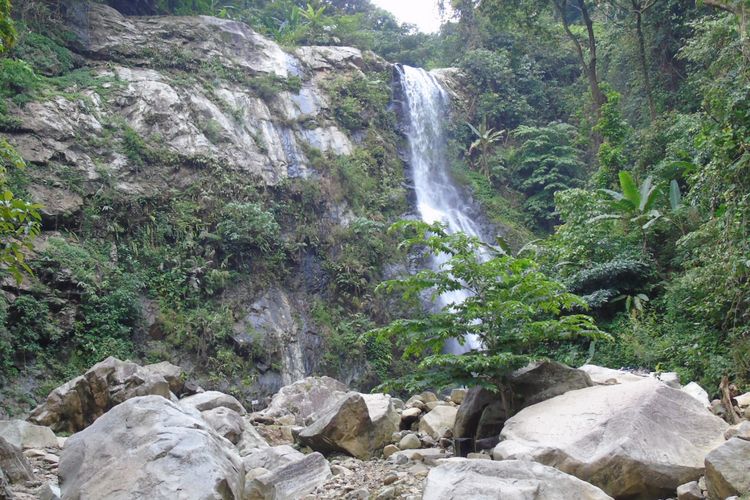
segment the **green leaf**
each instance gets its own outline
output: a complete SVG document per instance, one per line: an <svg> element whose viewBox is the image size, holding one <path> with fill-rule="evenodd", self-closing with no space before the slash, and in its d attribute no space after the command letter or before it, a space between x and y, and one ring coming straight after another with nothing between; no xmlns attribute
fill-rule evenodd
<svg viewBox="0 0 750 500"><path fill-rule="evenodd" d="M640 206L640 193L629 171L619 171L619 177L623 198L625 199L635 208Z"/></svg>

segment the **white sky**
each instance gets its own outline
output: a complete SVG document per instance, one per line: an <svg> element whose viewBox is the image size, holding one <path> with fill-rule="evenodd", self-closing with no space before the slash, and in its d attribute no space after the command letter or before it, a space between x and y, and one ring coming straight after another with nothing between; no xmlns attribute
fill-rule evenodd
<svg viewBox="0 0 750 500"><path fill-rule="evenodd" d="M391 12L402 23L408 23L417 25L420 31L430 33L438 31L441 23L437 5L437 0L371 0L372 3L379 7Z"/></svg>

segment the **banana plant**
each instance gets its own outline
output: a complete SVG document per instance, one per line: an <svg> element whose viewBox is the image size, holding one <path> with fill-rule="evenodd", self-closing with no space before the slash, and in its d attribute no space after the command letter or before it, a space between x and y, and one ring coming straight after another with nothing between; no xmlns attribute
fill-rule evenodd
<svg viewBox="0 0 750 500"><path fill-rule="evenodd" d="M324 5L316 9L311 3L307 3L305 9L298 8L298 12L300 16L306 20L310 25L317 26L321 24L326 6Z"/></svg>
<svg viewBox="0 0 750 500"><path fill-rule="evenodd" d="M496 130L493 128L488 128L487 123L485 118L478 128L467 122L468 125L477 138L470 146L468 152L470 156L477 149L480 154L480 165L481 171L489 181L490 177L489 156L494 144L500 141L506 133L506 130Z"/></svg>
<svg viewBox="0 0 750 500"><path fill-rule="evenodd" d="M622 219L640 224L643 230L647 229L662 217L662 213L654 207L660 193L653 183L653 178L650 176L638 187L628 171L620 171L619 176L621 192L603 188L599 191L609 196L612 200L611 207L616 213L603 214L593 218L590 222L594 222L604 219Z"/></svg>
<svg viewBox="0 0 750 500"><path fill-rule="evenodd" d="M619 171L619 177L621 192L607 189L599 190L611 198L611 207L615 212L600 215L593 218L588 222L594 223L606 219L620 219L628 223L637 223L641 232L644 252L647 253L647 230L664 215L654 207L661 193L653 183L653 179L650 175L638 187L629 171Z"/></svg>

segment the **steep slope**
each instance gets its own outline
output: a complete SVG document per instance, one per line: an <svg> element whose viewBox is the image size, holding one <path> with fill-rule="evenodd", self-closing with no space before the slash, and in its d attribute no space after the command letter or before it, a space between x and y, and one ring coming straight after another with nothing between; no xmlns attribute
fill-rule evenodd
<svg viewBox="0 0 750 500"><path fill-rule="evenodd" d="M99 4L75 3L66 12L57 37L28 36L21 46L42 38L56 47L48 56L73 61L66 70L49 72L37 65L33 81L9 100L3 134L30 166L14 174L14 190L43 204L44 230L31 261L36 276L19 285L5 281L5 322L0 341L9 402L38 387L41 373L53 378L71 374L107 355L170 359L193 368L206 384L239 391L271 393L291 380L316 370L365 383L380 355L387 362L387 351L352 341L355 335L385 313L371 293L384 267L397 253L384 232L385 223L408 210L395 116L389 109L392 66L373 54L346 47L302 47L287 51L238 22L208 17L130 18ZM66 40L64 48L51 40Z"/></svg>

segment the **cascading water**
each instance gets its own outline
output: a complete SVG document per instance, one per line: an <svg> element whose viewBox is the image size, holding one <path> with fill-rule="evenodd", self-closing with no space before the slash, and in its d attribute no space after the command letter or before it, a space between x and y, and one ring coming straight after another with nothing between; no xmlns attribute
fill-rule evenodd
<svg viewBox="0 0 750 500"><path fill-rule="evenodd" d="M410 164L412 169L417 208L422 220L429 223L440 222L444 223L449 233L462 232L472 236L480 237L480 230L470 215L470 207L455 184L450 174L447 159L447 145L443 125L449 109L450 97L436 77L423 69L404 66L399 68L404 96L404 110L408 120L407 137L410 149ZM469 295L469 291L459 290L443 294L434 306L438 308L463 302ZM481 346L477 338L468 338L463 346L453 339L444 347L447 352L459 354ZM439 255L432 258L431 266L436 270L447 261L448 255Z"/></svg>

